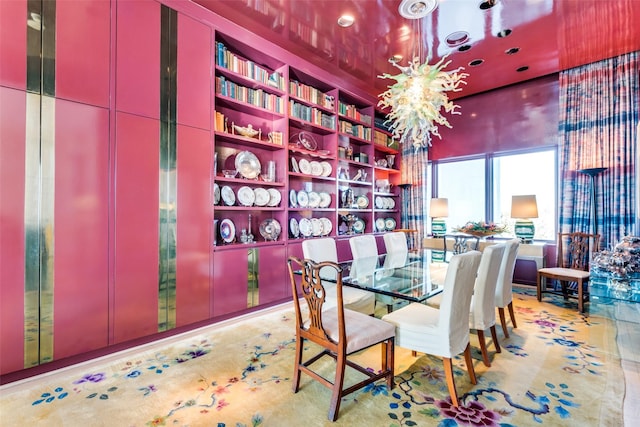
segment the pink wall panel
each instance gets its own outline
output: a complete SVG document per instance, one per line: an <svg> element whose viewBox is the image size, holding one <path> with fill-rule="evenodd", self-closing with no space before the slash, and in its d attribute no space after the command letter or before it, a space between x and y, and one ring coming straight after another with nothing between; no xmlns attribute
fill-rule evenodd
<svg viewBox="0 0 640 427"><path fill-rule="evenodd" d="M212 222L210 178L211 174L211 148L209 131L202 130L179 125L177 129L177 198L177 280L176 301L177 312L176 317L177 327L209 318L210 284L210 275L212 247L209 240L211 233L209 226Z"/></svg>
<svg viewBox="0 0 640 427"><path fill-rule="evenodd" d="M26 94L22 91L0 87L0 162L0 347L1 351L0 364L0 374L19 370L24 367L24 317L25 231L24 227L25 165Z"/></svg>
<svg viewBox="0 0 640 427"><path fill-rule="evenodd" d="M109 148L109 110L62 100L56 100L55 153L55 197L54 230L55 234L54 271L54 360L104 347L108 344L108 276Z"/></svg>
<svg viewBox="0 0 640 427"><path fill-rule="evenodd" d="M56 97L83 102L93 105L109 107L110 43L110 21L111 3L107 1L58 1L56 5Z"/></svg>
<svg viewBox="0 0 640 427"><path fill-rule="evenodd" d="M0 85L26 90L26 53L27 49L26 45L27 31L26 18L27 20L27 0L14 0L10 1L0 1Z"/></svg>
<svg viewBox="0 0 640 427"><path fill-rule="evenodd" d="M160 108L160 4L153 1L120 1L116 2L117 16L116 53L116 110L143 115L148 117L159 118Z"/></svg>
<svg viewBox="0 0 640 427"><path fill-rule="evenodd" d="M247 285L248 263L248 253L246 249L215 251L213 259L214 263L213 272L214 276L213 297L213 316L217 317L247 309Z"/></svg>
<svg viewBox="0 0 640 427"><path fill-rule="evenodd" d="M114 302L112 313L113 339L116 343L158 332L158 314L159 216L159 121L123 113L116 113L115 243Z"/></svg>
<svg viewBox="0 0 640 427"><path fill-rule="evenodd" d="M177 122L183 124L203 129L211 129L211 92L212 68L211 55L212 35L209 27L182 14L178 14L177 79Z"/></svg>
<svg viewBox="0 0 640 427"><path fill-rule="evenodd" d="M260 248L259 257L259 304L266 304L283 299L291 294L291 287L289 282L286 264L286 247L283 245Z"/></svg>

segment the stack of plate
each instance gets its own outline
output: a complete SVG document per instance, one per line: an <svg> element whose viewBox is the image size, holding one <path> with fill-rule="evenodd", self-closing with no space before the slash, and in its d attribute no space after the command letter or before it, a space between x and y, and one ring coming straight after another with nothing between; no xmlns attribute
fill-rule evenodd
<svg viewBox="0 0 640 427"><path fill-rule="evenodd" d="M266 189L259 187L253 189L247 186L242 186L237 191L237 200L241 206L248 207L254 206L261 207L278 207L281 201L281 194L277 189L273 188ZM225 205L232 206L236 203L236 194L230 186L223 186L221 191L216 183L214 186L214 204L218 205L221 197Z"/></svg>
<svg viewBox="0 0 640 427"><path fill-rule="evenodd" d="M329 218L323 217L319 218L301 218L299 221L292 217L289 222L290 235L295 238L301 237L312 237L327 236L331 233L333 226Z"/></svg>

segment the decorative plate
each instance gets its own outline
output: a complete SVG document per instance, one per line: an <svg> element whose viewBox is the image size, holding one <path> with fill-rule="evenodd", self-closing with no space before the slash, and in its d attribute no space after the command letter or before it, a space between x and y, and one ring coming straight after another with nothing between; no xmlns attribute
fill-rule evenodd
<svg viewBox="0 0 640 427"><path fill-rule="evenodd" d="M309 203L309 198L308 193L303 190L300 190L297 194L297 202L300 207L307 207Z"/></svg>
<svg viewBox="0 0 640 427"><path fill-rule="evenodd" d="M236 155L235 162L235 167L244 178L250 179L254 179L258 177L260 173L261 169L261 164L256 155L251 152L247 151L242 151Z"/></svg>
<svg viewBox="0 0 640 427"><path fill-rule="evenodd" d="M364 195L359 195L356 200L356 204L359 209L366 209L369 205L369 199Z"/></svg>
<svg viewBox="0 0 640 427"><path fill-rule="evenodd" d="M384 199L380 196L376 196L375 199L375 204L376 208L381 209L385 208L385 203Z"/></svg>
<svg viewBox="0 0 640 427"><path fill-rule="evenodd" d="M300 159L298 163L299 167L301 173L307 174L311 174L312 172L311 166L310 162L306 159L302 158L304 159Z"/></svg>
<svg viewBox="0 0 640 427"><path fill-rule="evenodd" d="M377 218L375 222L376 227L377 231L381 232L386 230L385 218Z"/></svg>
<svg viewBox="0 0 640 427"><path fill-rule="evenodd" d="M268 218L261 223L259 227L259 231L261 235L265 240L269 241L273 241L277 240L281 231L281 227L278 221L274 219Z"/></svg>
<svg viewBox="0 0 640 427"><path fill-rule="evenodd" d="M307 218L301 218L299 222L299 228L300 232L304 237L308 237L312 235L312 230L313 232L311 221Z"/></svg>
<svg viewBox="0 0 640 427"><path fill-rule="evenodd" d="M320 198L320 202L318 206L318 207L323 208L327 208L330 206L331 202L331 196L329 193L325 192L320 192L322 193L319 193Z"/></svg>
<svg viewBox="0 0 640 427"><path fill-rule="evenodd" d="M319 219L322 224L322 236L326 236L330 234L332 230L332 225L331 221L327 218L323 217Z"/></svg>
<svg viewBox="0 0 640 427"><path fill-rule="evenodd" d="M395 229L396 225L396 222L394 218L393 218L390 217L385 219L385 226L387 231L391 231Z"/></svg>
<svg viewBox="0 0 640 427"><path fill-rule="evenodd" d="M312 191L308 193L308 206L311 208L315 208L319 207L321 199L319 194L314 191Z"/></svg>
<svg viewBox="0 0 640 427"><path fill-rule="evenodd" d="M237 194L237 199L241 205L249 207L253 205L255 201L255 193L249 186L243 186L238 189Z"/></svg>
<svg viewBox="0 0 640 427"><path fill-rule="evenodd" d="M289 228L291 236L295 238L298 238L300 234L299 226L298 221L294 218L290 218L289 224Z"/></svg>
<svg viewBox="0 0 640 427"><path fill-rule="evenodd" d="M292 171L296 173L299 173L300 171L298 164L298 163L295 157L291 157L291 161Z"/></svg>
<svg viewBox="0 0 640 427"><path fill-rule="evenodd" d="M359 218L353 222L352 228L355 233L363 233L365 229L365 223L363 219Z"/></svg>
<svg viewBox="0 0 640 427"><path fill-rule="evenodd" d="M395 207L395 200L391 197L387 198L389 199L389 209L394 209Z"/></svg>
<svg viewBox="0 0 640 427"><path fill-rule="evenodd" d="M235 239L235 225L231 219L224 219L220 224L220 235L225 243L232 243Z"/></svg>
<svg viewBox="0 0 640 427"><path fill-rule="evenodd" d="M220 192L220 188L218 184L216 183L214 183L214 205L218 205L220 202L221 196Z"/></svg>
<svg viewBox="0 0 640 427"><path fill-rule="evenodd" d="M311 218L312 235L316 237L322 235L323 228L323 224L322 223L318 218Z"/></svg>
<svg viewBox="0 0 640 427"><path fill-rule="evenodd" d="M224 203L228 206L233 206L235 203L236 197L235 199L235 194L230 186L226 185L222 187L221 192L221 196Z"/></svg>
<svg viewBox="0 0 640 427"><path fill-rule="evenodd" d="M320 162L316 161L311 161L310 163L311 173L312 175L317 176L321 176L323 172L323 168Z"/></svg>
<svg viewBox="0 0 640 427"><path fill-rule="evenodd" d="M289 193L289 197L290 207L294 208L298 207L297 197L297 193L296 191L292 189Z"/></svg>
<svg viewBox="0 0 640 427"><path fill-rule="evenodd" d="M272 207L278 207L281 201L281 194L277 189L273 188L270 188L267 190L269 194L269 201L266 206Z"/></svg>
<svg viewBox="0 0 640 427"><path fill-rule="evenodd" d="M332 171L332 167L330 163L326 161L323 161L319 163L321 164L322 170L321 176L327 177L331 175Z"/></svg>
<svg viewBox="0 0 640 427"><path fill-rule="evenodd" d="M308 132L303 131L298 134L298 139L301 145L306 149L310 151L315 151L317 148L317 143L315 139L312 134Z"/></svg>
<svg viewBox="0 0 640 427"><path fill-rule="evenodd" d="M270 194L266 189L259 187L253 190L255 197L254 204L257 206L266 206L269 204L270 200Z"/></svg>

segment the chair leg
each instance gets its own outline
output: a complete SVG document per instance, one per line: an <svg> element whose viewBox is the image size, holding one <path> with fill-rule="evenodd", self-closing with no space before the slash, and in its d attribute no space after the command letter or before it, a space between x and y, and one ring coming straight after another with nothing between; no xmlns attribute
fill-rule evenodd
<svg viewBox="0 0 640 427"><path fill-rule="evenodd" d="M328 419L332 421L336 421L337 419L341 401L342 397L344 379L346 360L346 355L340 352L339 352L337 356L336 365L336 371L331 400L330 406L328 414Z"/></svg>
<svg viewBox="0 0 640 427"><path fill-rule="evenodd" d="M505 338L509 338L509 335L506 323L504 308L505 307L499 307L498 310L503 332L505 336Z"/></svg>
<svg viewBox="0 0 640 427"><path fill-rule="evenodd" d="M387 342L383 344L382 349L383 365L383 369L386 369L388 371L387 380L387 385L390 391L395 387L394 376L394 338L392 338Z"/></svg>
<svg viewBox="0 0 640 427"><path fill-rule="evenodd" d="M453 374L452 359L450 358L443 357L443 362L445 374L447 385L452 402L453 406L458 407L459 403L458 402L457 392L455 386Z"/></svg>
<svg viewBox="0 0 640 427"><path fill-rule="evenodd" d="M501 353L501 348L498 339L496 331L495 325L494 325L490 327L490 329L491 333L495 348L497 353Z"/></svg>
<svg viewBox="0 0 640 427"><path fill-rule="evenodd" d="M298 337L296 339L295 359L294 364L294 376L292 380L292 387L294 394L299 390L300 378L301 371L300 370L300 366L302 362L303 344L303 339Z"/></svg>
<svg viewBox="0 0 640 427"><path fill-rule="evenodd" d="M542 296L542 277L540 273L538 273L537 276L537 299L540 303Z"/></svg>
<svg viewBox="0 0 640 427"><path fill-rule="evenodd" d="M516 320L515 318L513 305L512 300L510 303L509 301L508 308L509 312L512 323L514 329L517 328Z"/></svg>
<svg viewBox="0 0 640 427"><path fill-rule="evenodd" d="M477 330L477 333L480 347L483 361L485 365L486 366L490 368L491 364L489 360L487 351L485 338L484 333L485 332L481 330Z"/></svg>
<svg viewBox="0 0 640 427"><path fill-rule="evenodd" d="M578 289L578 307L579 313L583 313L584 311L583 289L583 283L582 279L579 279L577 283Z"/></svg>
<svg viewBox="0 0 640 427"><path fill-rule="evenodd" d="M393 305L391 304L387 304L387 311L388 315L390 313L392 313L393 309Z"/></svg>
<svg viewBox="0 0 640 427"><path fill-rule="evenodd" d="M470 344L467 344L467 347L466 347L464 352L465 360L469 374L470 378L472 384L477 384L477 381L475 371L473 365L473 361L471 355Z"/></svg>

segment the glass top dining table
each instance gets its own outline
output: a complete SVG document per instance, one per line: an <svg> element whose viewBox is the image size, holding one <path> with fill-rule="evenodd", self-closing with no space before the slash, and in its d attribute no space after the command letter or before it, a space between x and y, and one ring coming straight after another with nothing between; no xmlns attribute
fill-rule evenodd
<svg viewBox="0 0 640 427"><path fill-rule="evenodd" d="M432 250L424 249L415 251L409 251L407 255L385 254L375 257L365 258L339 263L343 270L343 285L361 289L414 302L422 302L442 292L448 263L432 261Z"/></svg>

